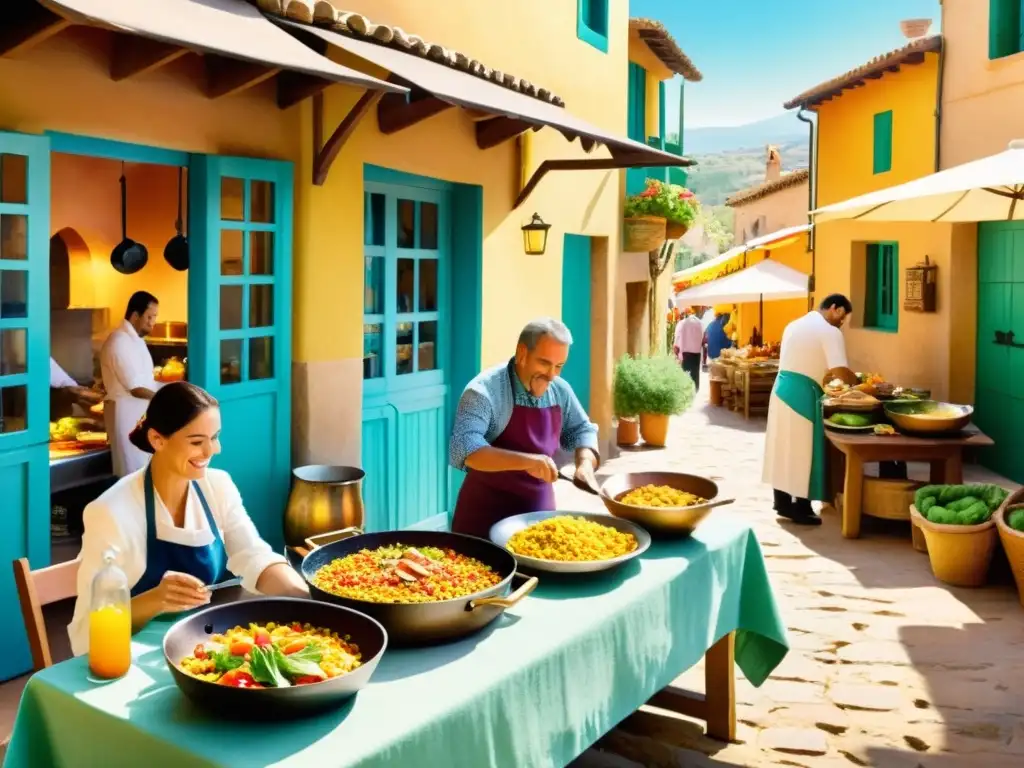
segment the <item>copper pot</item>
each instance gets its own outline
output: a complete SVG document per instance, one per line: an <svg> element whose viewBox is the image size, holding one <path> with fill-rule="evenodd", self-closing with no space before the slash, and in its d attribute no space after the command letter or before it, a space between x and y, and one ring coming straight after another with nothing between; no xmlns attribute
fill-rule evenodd
<svg viewBox="0 0 1024 768"><path fill-rule="evenodd" d="M311 465L293 469L293 483L284 520L284 530L286 542L289 546L303 546L306 539L316 535L353 527L364 528L365 515L361 487L366 472L356 467L340 466Z"/></svg>

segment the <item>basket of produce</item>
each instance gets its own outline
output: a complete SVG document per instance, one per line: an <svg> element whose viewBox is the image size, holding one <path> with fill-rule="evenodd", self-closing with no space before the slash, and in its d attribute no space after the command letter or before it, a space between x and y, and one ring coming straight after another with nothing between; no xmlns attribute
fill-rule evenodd
<svg viewBox="0 0 1024 768"><path fill-rule="evenodd" d="M1017 587L1020 601L1024 606L1024 489L1019 489L1006 498L1003 504L994 516L998 534L1011 567Z"/></svg>
<svg viewBox="0 0 1024 768"><path fill-rule="evenodd" d="M866 393L851 389L847 389L832 395L826 395L821 402L826 411L833 409L845 412L868 413L881 409L881 401Z"/></svg>
<svg viewBox="0 0 1024 768"><path fill-rule="evenodd" d="M911 433L932 435L943 434L955 434L967 427L971 420L973 412L972 406L959 405L928 400L912 401L889 402L884 404L885 414L900 430Z"/></svg>
<svg viewBox="0 0 1024 768"><path fill-rule="evenodd" d="M972 587L982 586L985 582L998 539L998 535L993 515L1006 499L1009 492L995 485L927 485L916 491L911 512L912 519L924 535L933 573L939 580L955 586Z"/></svg>
<svg viewBox="0 0 1024 768"><path fill-rule="evenodd" d="M533 570L563 573L577 573L603 571L619 566L639 556L649 548L651 539L647 531L632 522L605 514L540 511L513 516L497 523L491 528L489 537L493 543L512 552L520 566Z"/></svg>
<svg viewBox="0 0 1024 768"><path fill-rule="evenodd" d="M637 216L623 218L623 250L627 252L646 252L660 248L666 239L666 218L657 216Z"/></svg>
<svg viewBox="0 0 1024 768"><path fill-rule="evenodd" d="M613 516L632 521L650 532L689 536L714 507L730 504L735 500L719 498L717 483L703 477L681 473L667 472L641 472L611 475L600 488L600 496L607 509Z"/></svg>

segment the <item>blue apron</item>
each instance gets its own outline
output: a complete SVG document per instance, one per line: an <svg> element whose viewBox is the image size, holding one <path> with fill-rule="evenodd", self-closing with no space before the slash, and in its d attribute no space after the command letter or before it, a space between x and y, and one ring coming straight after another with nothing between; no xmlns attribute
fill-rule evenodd
<svg viewBox="0 0 1024 768"><path fill-rule="evenodd" d="M201 504L214 539L209 545L195 547L164 541L156 537L155 498L150 466L146 467L144 483L147 537L146 550L147 567L138 583L132 589L130 594L134 597L157 586L167 571L174 571L192 575L207 585L218 583L226 570L227 555L224 545L210 508L198 483L193 480L192 485Z"/></svg>

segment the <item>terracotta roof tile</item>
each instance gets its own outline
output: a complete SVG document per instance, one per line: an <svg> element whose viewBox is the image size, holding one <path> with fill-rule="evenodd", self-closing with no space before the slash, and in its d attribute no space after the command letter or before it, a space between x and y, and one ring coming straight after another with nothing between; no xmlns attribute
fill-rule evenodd
<svg viewBox="0 0 1024 768"><path fill-rule="evenodd" d="M250 0L266 13L299 22L324 27L344 35L400 50L406 53L433 61L487 80L509 89L561 107L564 103L563 99L548 90L509 73L494 69L465 54L425 40L398 27L373 22L364 15L340 10L328 0Z"/></svg>
<svg viewBox="0 0 1024 768"><path fill-rule="evenodd" d="M808 108L818 105L831 98L840 94L842 90L862 84L869 79L879 79L886 70L896 71L900 65L918 64L924 61L924 55L929 52L938 52L942 46L942 37L938 35L917 39L902 47L876 57L864 64L817 86L788 101L783 105L785 109Z"/></svg>
<svg viewBox="0 0 1024 768"><path fill-rule="evenodd" d="M762 198L781 190L801 184L809 180L809 169L805 168L783 174L779 179L769 182L765 182L742 190L727 198L726 205L731 206L742 205Z"/></svg>
<svg viewBox="0 0 1024 768"><path fill-rule="evenodd" d="M629 22L629 30L635 30L650 49L670 70L692 82L702 81L702 75L661 22L655 20L643 18L631 18Z"/></svg>

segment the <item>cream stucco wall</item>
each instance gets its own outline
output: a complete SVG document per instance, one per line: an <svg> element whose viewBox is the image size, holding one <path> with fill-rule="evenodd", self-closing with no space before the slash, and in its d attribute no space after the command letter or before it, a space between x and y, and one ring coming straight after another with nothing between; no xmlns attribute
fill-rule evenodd
<svg viewBox="0 0 1024 768"><path fill-rule="evenodd" d="M808 194L808 181L803 183L774 192L764 197L749 202L731 206L734 211L734 243L739 244L753 237L753 225L761 216L765 217L765 223L757 234L764 235L786 228L807 224Z"/></svg>

